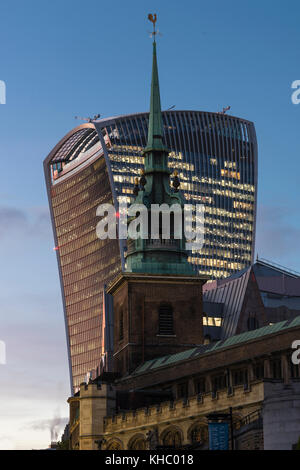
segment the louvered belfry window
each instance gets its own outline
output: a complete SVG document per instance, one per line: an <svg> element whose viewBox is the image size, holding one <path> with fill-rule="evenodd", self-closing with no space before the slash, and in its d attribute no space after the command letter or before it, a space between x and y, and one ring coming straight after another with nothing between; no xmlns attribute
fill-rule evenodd
<svg viewBox="0 0 300 470"><path fill-rule="evenodd" d="M159 308L159 334L162 335L173 335L174 333L173 318L173 309L171 304L166 303L162 303Z"/></svg>

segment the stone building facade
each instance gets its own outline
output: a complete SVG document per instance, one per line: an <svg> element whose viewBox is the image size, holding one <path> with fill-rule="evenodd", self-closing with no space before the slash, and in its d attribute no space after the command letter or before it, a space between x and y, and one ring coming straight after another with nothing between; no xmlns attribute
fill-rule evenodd
<svg viewBox="0 0 300 470"><path fill-rule="evenodd" d="M193 350L175 355L166 356L170 364L163 366L161 358L148 362L148 370L140 372L138 368L133 374L108 383L98 380L82 386L79 393L70 399L70 429L72 449L154 449L166 447L204 449L208 448L208 414L215 412L227 413L230 407L233 411L234 431L234 447L241 450L270 449L291 449L300 436L300 367L291 362L291 344L300 334L300 316L289 323L285 322L276 326L276 332L270 333L272 326L263 328L252 332L252 338L246 333L230 338L230 346L216 346L209 352L209 346L197 356ZM132 389L147 390L171 390L173 399L142 408L128 410L117 407L119 392ZM182 358L194 354L194 357Z"/></svg>

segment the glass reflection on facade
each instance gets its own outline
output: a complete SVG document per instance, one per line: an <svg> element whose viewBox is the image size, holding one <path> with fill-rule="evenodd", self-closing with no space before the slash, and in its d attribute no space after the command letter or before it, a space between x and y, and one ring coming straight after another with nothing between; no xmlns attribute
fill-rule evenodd
<svg viewBox="0 0 300 470"><path fill-rule="evenodd" d="M103 308L103 286L123 268L125 261L124 241L100 240L96 237L96 208L100 203L111 202L116 206L122 200L129 203L133 201L132 191L135 177L139 175L143 164L142 151L146 144L148 121L148 113L106 119L80 126L69 133L54 149L45 161L45 171L63 295L71 376L73 385L77 388L87 372L97 367L105 352L105 316ZM205 204L205 242L201 252L190 252L190 261L199 272L213 278L225 277L250 265L253 260L255 234L257 179L257 146L254 126L251 122L224 114L193 111L167 111L162 113L164 126L164 143L169 149L169 168L178 170L181 183L180 188L189 204Z"/></svg>
<svg viewBox="0 0 300 470"><path fill-rule="evenodd" d="M255 231L257 178L257 148L255 131L253 123L223 114L187 111L163 111L163 118L165 135L164 144L170 149L169 160L169 168L178 170L181 183L180 189L184 193L187 203L195 205L201 203L205 205L205 242L201 252L190 253L190 261L201 274L205 274L212 278L226 277L250 264L253 259ZM106 122L105 126L97 124L98 129L106 138L106 147L118 199L131 202L134 177L138 175L143 165L142 149L146 144L148 114L138 114L114 119Z"/></svg>
<svg viewBox="0 0 300 470"><path fill-rule="evenodd" d="M47 170L50 193L52 214L55 229L56 249L58 256L65 313L70 366L73 386L77 388L83 380L87 372L96 368L104 354L104 339L105 317L103 313L103 289L104 283L108 282L120 271L120 254L117 240L99 240L96 235L96 225L99 219L96 215L96 209L100 203L112 203L112 196L105 159L96 133L85 129L84 134L88 134L90 145L71 155L65 152L61 157L56 154ZM70 151L74 152L74 143ZM67 144L64 150L69 152Z"/></svg>

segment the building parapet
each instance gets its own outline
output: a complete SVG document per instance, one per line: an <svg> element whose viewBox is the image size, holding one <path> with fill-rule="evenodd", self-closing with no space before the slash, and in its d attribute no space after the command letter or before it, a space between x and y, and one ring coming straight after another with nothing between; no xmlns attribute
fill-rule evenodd
<svg viewBox="0 0 300 470"><path fill-rule="evenodd" d="M228 410L229 406L237 407L242 406L246 408L256 405L262 402L264 397L264 385L263 381L259 381L252 384L247 391L243 386L233 387L233 395L228 394L228 390L220 390L214 396L211 392L200 395L196 395L187 399L183 399L161 403L160 405L154 405L147 407L111 416L105 417L104 422L104 433L107 434L125 430L150 427L160 423L166 422L173 423L188 418L192 420L199 416L205 416L213 411L217 411Z"/></svg>

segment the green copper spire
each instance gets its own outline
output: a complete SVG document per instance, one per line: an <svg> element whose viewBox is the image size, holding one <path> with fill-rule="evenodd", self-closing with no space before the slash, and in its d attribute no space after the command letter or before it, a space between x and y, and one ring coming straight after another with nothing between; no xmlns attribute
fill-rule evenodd
<svg viewBox="0 0 300 470"><path fill-rule="evenodd" d="M145 174L152 174L154 171L164 173L165 182L169 185L169 178L170 172L168 168L168 156L169 150L163 146L163 126L161 110L161 105L159 84L157 60L156 47L156 43L154 39L153 44L152 77L151 82L150 111L149 115L148 138L147 145L143 152L145 157ZM156 203L162 203L159 199Z"/></svg>
<svg viewBox="0 0 300 470"><path fill-rule="evenodd" d="M176 171L174 173L173 190L170 186L170 176L171 172L168 166L168 158L169 150L163 146L163 126L161 108L157 61L155 39L153 45L153 55L151 89L150 107L147 145L143 153L145 160L141 178L136 180L134 191L135 199L134 204L139 204L147 208L148 230L148 238L127 239L127 246L128 250L126 261L128 272L137 272L142 273L194 275L193 267L187 262L187 253L185 249L185 240L182 226L182 238L175 237L173 224L167 239L163 236L162 221L159 222L159 235L152 238L151 228L153 215L151 207L155 205L169 207L176 205L183 211L184 199L178 191L180 184ZM155 29L156 15L148 18L154 23L154 39L156 34ZM136 218L132 218L129 223Z"/></svg>
<svg viewBox="0 0 300 470"><path fill-rule="evenodd" d="M147 146L145 152L153 150L165 150L162 143L163 133L163 128L161 112L160 92L159 85L158 71L156 49L156 43L154 39L153 46L153 56L152 73L151 88L150 109Z"/></svg>

